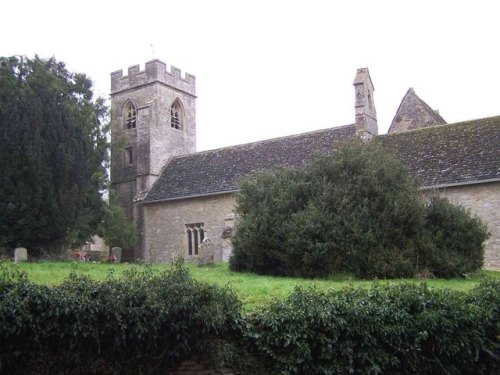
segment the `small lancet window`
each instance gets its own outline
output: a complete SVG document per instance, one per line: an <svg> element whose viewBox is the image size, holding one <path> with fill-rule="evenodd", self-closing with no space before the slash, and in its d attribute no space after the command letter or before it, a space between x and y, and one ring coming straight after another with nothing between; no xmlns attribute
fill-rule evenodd
<svg viewBox="0 0 500 375"><path fill-rule="evenodd" d="M196 228L191 232L193 232L194 242L194 255L198 255L199 243L199 233L197 229Z"/></svg>
<svg viewBox="0 0 500 375"><path fill-rule="evenodd" d="M133 163L133 152L132 147L127 147L125 151L126 151L126 159L127 165L132 165Z"/></svg>
<svg viewBox="0 0 500 375"><path fill-rule="evenodd" d="M177 100L172 104L171 109L171 127L175 129L180 130L182 129L182 120L183 122L182 113L182 108L180 102Z"/></svg>
<svg viewBox="0 0 500 375"><path fill-rule="evenodd" d="M128 129L132 129L136 128L137 113L136 108L132 102L128 102L125 109L125 114L126 128Z"/></svg>
<svg viewBox="0 0 500 375"><path fill-rule="evenodd" d="M192 240L192 233L190 229L188 229L186 233L187 233L188 245L188 254L190 257L193 253Z"/></svg>

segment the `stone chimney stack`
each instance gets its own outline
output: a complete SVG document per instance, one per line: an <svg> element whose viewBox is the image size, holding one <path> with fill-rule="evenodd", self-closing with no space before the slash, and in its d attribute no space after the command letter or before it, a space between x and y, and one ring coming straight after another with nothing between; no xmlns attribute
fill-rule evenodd
<svg viewBox="0 0 500 375"><path fill-rule="evenodd" d="M368 68L361 68L357 70L355 79L353 84L355 89L355 119L356 133L363 139L368 140L378 134L377 117L374 102L374 87L369 72Z"/></svg>

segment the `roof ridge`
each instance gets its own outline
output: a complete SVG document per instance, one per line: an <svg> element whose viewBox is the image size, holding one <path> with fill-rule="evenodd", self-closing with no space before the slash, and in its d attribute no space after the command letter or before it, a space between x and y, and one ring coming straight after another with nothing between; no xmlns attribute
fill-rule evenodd
<svg viewBox="0 0 500 375"><path fill-rule="evenodd" d="M279 137L270 138L262 140L245 143L217 148L179 155L171 158L173 160L182 158L194 155L206 154L223 150L234 149L242 147L255 145L284 139L295 138L306 135L314 134L331 130L341 129L354 126L354 124L348 124L335 127L326 128L314 130L306 132L293 134Z"/></svg>

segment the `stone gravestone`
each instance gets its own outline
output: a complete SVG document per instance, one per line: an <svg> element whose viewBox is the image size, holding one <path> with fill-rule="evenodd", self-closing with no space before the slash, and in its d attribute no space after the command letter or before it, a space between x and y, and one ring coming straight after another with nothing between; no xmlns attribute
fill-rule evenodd
<svg viewBox="0 0 500 375"><path fill-rule="evenodd" d="M111 256L116 258L114 261L114 262L119 263L121 262L122 250L122 248L118 247L113 247L111 250Z"/></svg>
<svg viewBox="0 0 500 375"><path fill-rule="evenodd" d="M205 238L199 248L198 259L198 265L202 266L215 263L214 262L214 254L213 245L210 239L209 238Z"/></svg>
<svg viewBox="0 0 500 375"><path fill-rule="evenodd" d="M88 259L92 262L99 262L101 259L103 255L103 253L104 252L100 251L91 250L90 253L90 259Z"/></svg>
<svg viewBox="0 0 500 375"><path fill-rule="evenodd" d="M19 247L15 249L14 257L14 261L15 263L24 262L28 260L27 248Z"/></svg>

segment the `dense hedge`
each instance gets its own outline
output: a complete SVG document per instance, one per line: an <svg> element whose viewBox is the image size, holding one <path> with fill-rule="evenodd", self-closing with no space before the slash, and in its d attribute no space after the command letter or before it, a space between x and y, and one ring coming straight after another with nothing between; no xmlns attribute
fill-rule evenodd
<svg viewBox="0 0 500 375"><path fill-rule="evenodd" d="M298 289L284 302L277 302L263 312L251 317L249 323L248 337L259 357L260 373L266 374L491 374L500 372L500 281L482 283L476 290L467 294L445 290L431 290L424 285L403 284L397 287L376 287L370 290L354 289L339 291L322 292Z"/></svg>
<svg viewBox="0 0 500 375"><path fill-rule="evenodd" d="M60 287L50 287L33 284L24 278L14 281L4 272L0 280L0 374L57 374L61 373L82 374L96 373L103 374L127 374L168 373L181 359L190 357L194 353L209 353L214 360L224 361L231 357L233 349L230 344L234 335L240 334L240 303L230 290L198 282L192 279L185 268L178 267L174 271L155 276L148 270L142 272L130 271L124 282L111 278L103 282L96 282L84 276L71 275Z"/></svg>
<svg viewBox="0 0 500 375"><path fill-rule="evenodd" d="M183 267L155 277L149 272L131 272L125 282L110 278L103 282L95 282L85 277L72 275L62 286L49 287L32 284L24 278L13 278L5 272L0 272L0 373L11 374L167 374L182 360L197 354L207 355L216 363L231 366L244 374L325 374L348 373L492 374L500 372L500 280L485 281L477 288L467 293L444 290L431 290L424 285L402 284L396 287L376 286L370 290L358 289L326 292L298 289L287 299L241 318L241 303L229 290L194 281Z"/></svg>
<svg viewBox="0 0 500 375"><path fill-rule="evenodd" d="M310 277L326 277L338 273L346 273L363 278L389 278L412 277L418 274L431 274L437 277L454 277L480 269L483 258L483 243L488 236L486 226L464 209L453 205L444 198L437 198L427 204L418 189L418 181L412 177L401 162L375 142L354 141L339 146L337 150L329 155L319 155L302 169L287 168L257 174L241 183L236 208L239 220L232 242L234 250L230 262L231 270L248 271L264 274Z"/></svg>

